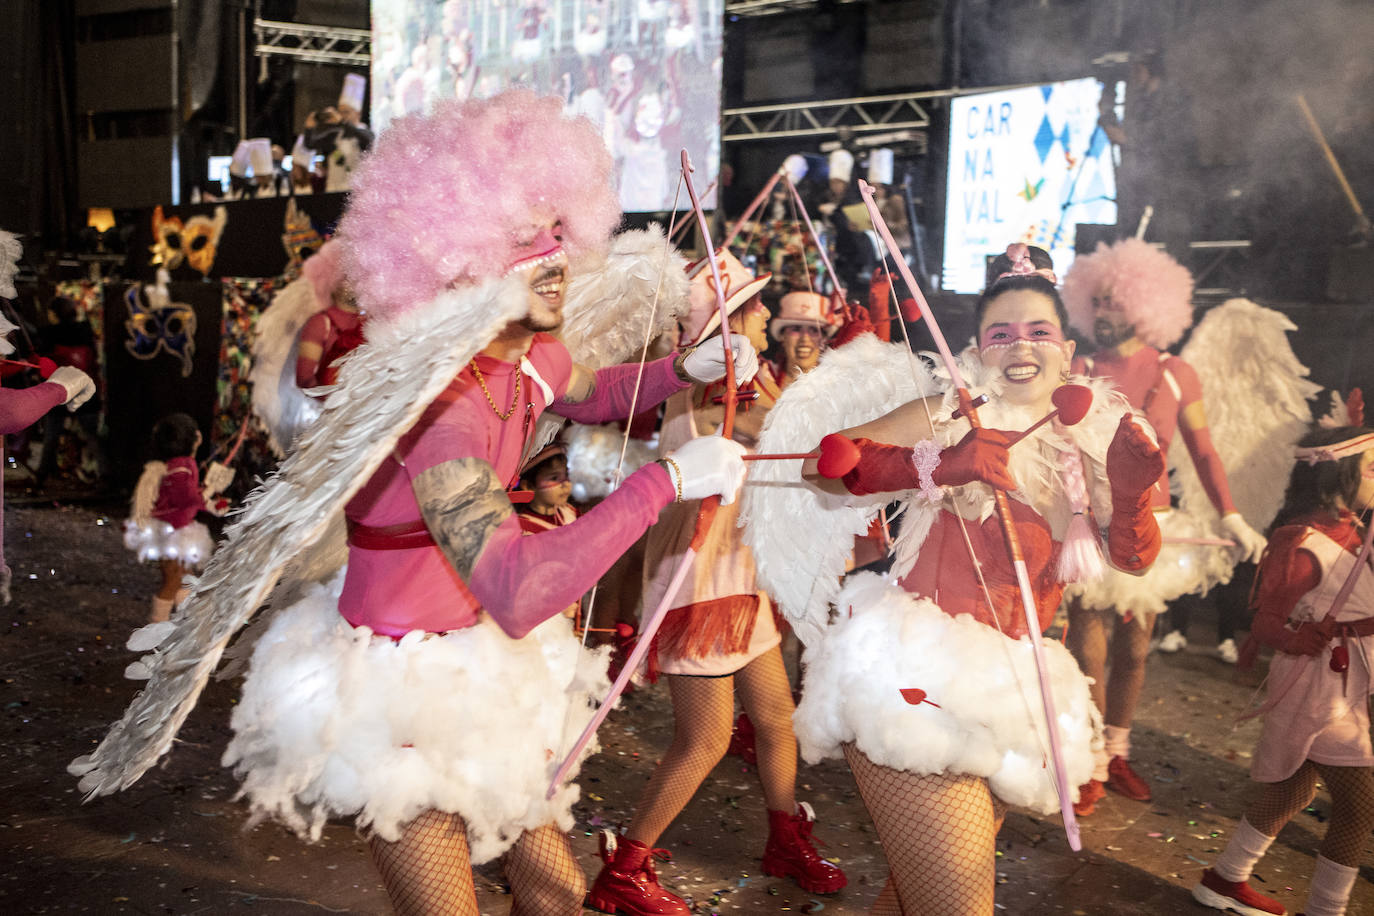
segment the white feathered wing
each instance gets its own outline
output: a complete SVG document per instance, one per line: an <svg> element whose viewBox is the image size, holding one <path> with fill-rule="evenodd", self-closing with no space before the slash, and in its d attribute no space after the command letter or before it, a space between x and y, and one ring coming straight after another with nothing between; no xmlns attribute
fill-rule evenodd
<svg viewBox="0 0 1374 916"><path fill-rule="evenodd" d="M1309 371L1294 355L1286 335L1297 328L1285 315L1245 299L1231 299L1209 311L1195 329L1180 356L1198 372L1211 438L1224 465L1235 507L1252 527L1263 532L1280 509L1293 461L1293 447L1313 422L1308 402L1321 388L1307 378ZM1180 495L1178 509L1221 537L1227 536L1180 437L1175 437L1168 457ZM1202 590L1230 581L1235 563L1234 551L1214 548L1194 548L1205 577Z"/></svg>
<svg viewBox="0 0 1374 916"><path fill-rule="evenodd" d="M754 553L759 583L776 601L804 644L813 645L829 622L830 605L838 594L855 536L864 533L880 508L892 500L894 494L876 494L865 497L827 494L800 481L801 459L751 462L740 511L745 543ZM941 387L925 364L903 344L882 342L874 335L863 335L839 349L826 352L817 367L791 383L767 415L756 450L761 454L806 452L815 448L825 434L871 421L910 401L940 392Z"/></svg>
<svg viewBox="0 0 1374 916"><path fill-rule="evenodd" d="M249 376L252 386L252 411L266 429L270 447L278 458L284 456L298 434L319 416L320 406L317 400L306 395L296 383L295 373L299 335L307 321L326 306L316 299L313 283L302 275L282 289L258 319L252 346L252 366Z"/></svg>
<svg viewBox="0 0 1374 916"><path fill-rule="evenodd" d="M430 304L388 321L372 320L368 326L368 342L342 360L339 385L326 401L320 419L306 430L278 471L250 496L228 532L227 542L210 560L176 619L171 635L143 662L151 679L97 748L68 766L89 798L129 787L167 751L230 640L267 600L284 573L326 534L342 506L367 481L400 437L469 360L525 309L525 288L518 276L446 293Z"/></svg>

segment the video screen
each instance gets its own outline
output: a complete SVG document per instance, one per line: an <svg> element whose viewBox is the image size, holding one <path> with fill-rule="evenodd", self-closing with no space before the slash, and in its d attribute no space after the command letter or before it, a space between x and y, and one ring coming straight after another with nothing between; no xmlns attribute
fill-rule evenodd
<svg viewBox="0 0 1374 916"><path fill-rule="evenodd" d="M720 159L720 113L723 0L372 0L372 128L381 132L394 117L427 110L437 98L487 98L510 86L522 86L562 96L570 112L587 116L599 127L616 161L622 209L632 212L650 212L685 207L687 198L675 202L680 149L687 149L694 168L694 183L703 189L717 177ZM714 207L714 190L702 202Z"/></svg>
<svg viewBox="0 0 1374 916"><path fill-rule="evenodd" d="M1057 273L1062 277L1072 261L1076 227L1080 224L1112 224L1116 223L1115 174L1112 145L1098 122L1102 86L1096 79L1089 78L1034 87L968 95L952 100L944 241L943 289L972 294L984 289L986 257L1004 252L1008 244L1021 241L1050 251Z"/></svg>

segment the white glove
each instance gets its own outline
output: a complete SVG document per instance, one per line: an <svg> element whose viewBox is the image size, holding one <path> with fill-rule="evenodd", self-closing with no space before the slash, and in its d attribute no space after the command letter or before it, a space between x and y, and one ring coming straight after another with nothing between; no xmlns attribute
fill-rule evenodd
<svg viewBox="0 0 1374 916"><path fill-rule="evenodd" d="M676 466L680 479L673 480L679 487L682 500L694 500L719 495L722 503L727 505L733 502L745 476L746 467L742 457L746 450L744 446L732 440L716 435L697 438L689 441L668 456ZM671 464L668 468L671 478L673 471Z"/></svg>
<svg viewBox="0 0 1374 916"><path fill-rule="evenodd" d="M682 368L694 381L704 384L717 381L725 376L724 348L718 340L713 339L689 352L683 359ZM731 337L731 347L737 384L742 384L753 379L758 370L758 355L754 348L742 334L734 333Z"/></svg>
<svg viewBox="0 0 1374 916"><path fill-rule="evenodd" d="M1233 511L1221 517L1221 523L1236 543L1239 550L1239 560L1244 561L1258 561L1267 544L1266 538L1250 526L1239 513Z"/></svg>
<svg viewBox="0 0 1374 916"><path fill-rule="evenodd" d="M69 411L74 411L93 395L95 391L95 384L91 377L77 368L68 366L63 366L57 368L47 380L61 385L66 391L65 403Z"/></svg>
<svg viewBox="0 0 1374 916"><path fill-rule="evenodd" d="M211 497L220 493L232 484L235 476L234 470L218 462L212 462L206 470L202 491L207 500Z"/></svg>

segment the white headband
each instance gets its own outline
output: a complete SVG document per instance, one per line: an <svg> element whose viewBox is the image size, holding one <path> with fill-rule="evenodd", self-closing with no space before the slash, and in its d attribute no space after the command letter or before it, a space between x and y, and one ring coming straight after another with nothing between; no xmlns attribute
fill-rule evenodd
<svg viewBox="0 0 1374 916"><path fill-rule="evenodd" d="M1374 434L1367 433L1329 445L1299 448L1295 450L1295 458L1310 465L1325 461L1335 461L1360 454L1374 447Z"/></svg>

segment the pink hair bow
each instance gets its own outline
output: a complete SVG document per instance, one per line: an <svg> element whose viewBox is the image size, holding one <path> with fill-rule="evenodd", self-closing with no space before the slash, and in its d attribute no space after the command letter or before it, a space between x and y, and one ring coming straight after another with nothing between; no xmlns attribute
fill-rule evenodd
<svg viewBox="0 0 1374 916"><path fill-rule="evenodd" d="M1029 248L1025 243L1018 242L1007 246L1006 255L1011 262L1011 269L998 275L997 280L1008 277L1021 276L1041 276L1057 286L1059 280L1051 268L1037 268L1030 257Z"/></svg>

